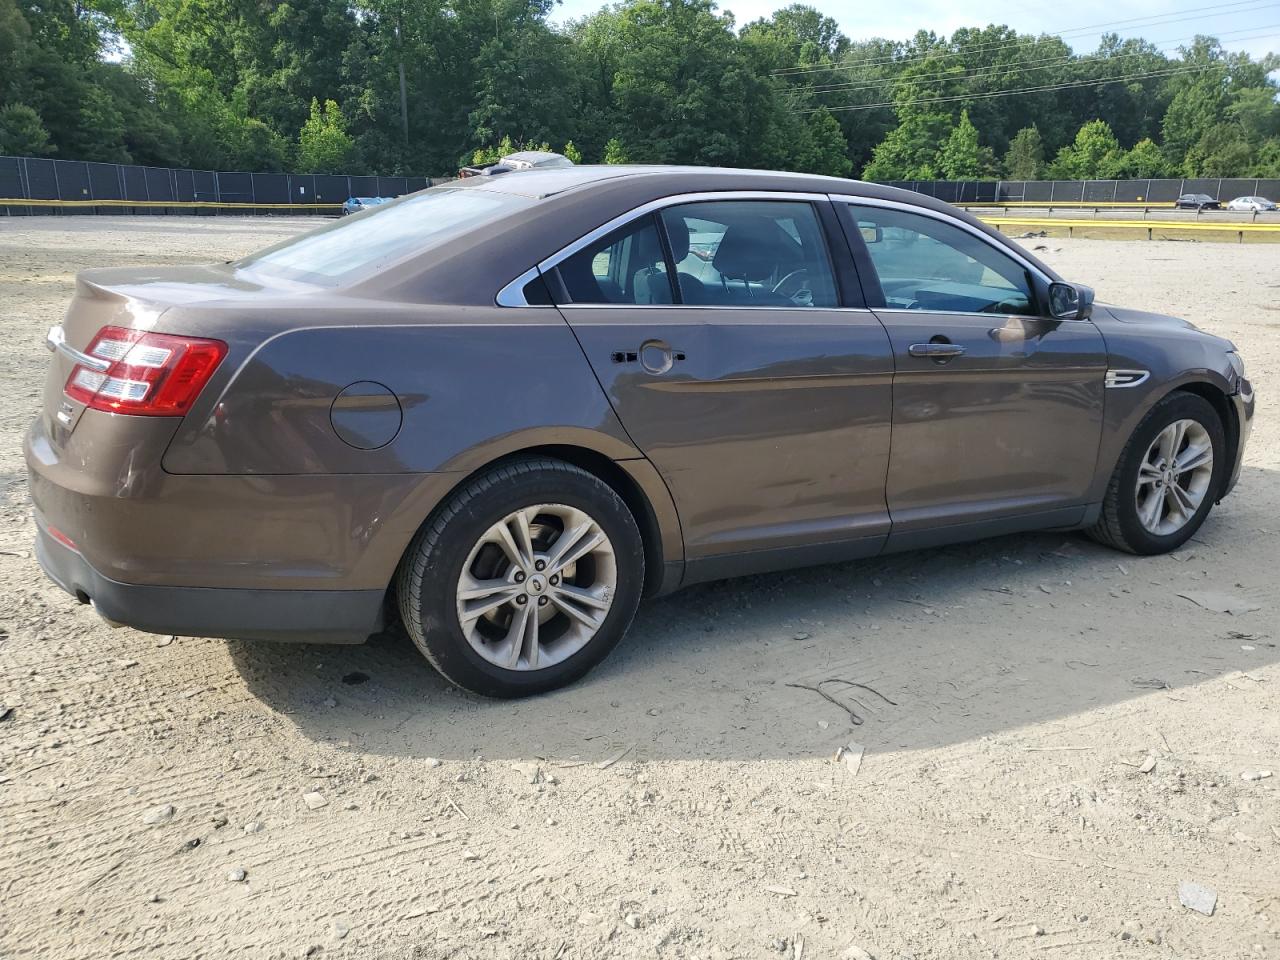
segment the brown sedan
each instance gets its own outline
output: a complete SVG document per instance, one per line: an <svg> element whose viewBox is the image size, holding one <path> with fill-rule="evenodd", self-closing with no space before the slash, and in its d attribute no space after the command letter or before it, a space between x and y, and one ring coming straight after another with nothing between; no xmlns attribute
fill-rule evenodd
<svg viewBox="0 0 1280 960"><path fill-rule="evenodd" d="M1044 528L1079 528L1120 549L1150 555L1179 547L1234 484L1255 403L1233 344L1176 319L1104 305L980 222L936 200L878 185L782 173L662 167L582 167L481 176L405 197L225 265L84 272L63 325L53 328L44 407L26 442L41 562L51 578L110 620L153 632L357 643L398 615L423 653L453 682L488 695L511 696L547 690L581 677L622 639L641 598L693 582Z"/></svg>

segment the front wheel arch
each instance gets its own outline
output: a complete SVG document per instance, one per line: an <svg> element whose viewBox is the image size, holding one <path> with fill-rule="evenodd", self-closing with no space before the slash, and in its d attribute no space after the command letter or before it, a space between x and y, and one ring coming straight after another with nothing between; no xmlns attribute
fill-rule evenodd
<svg viewBox="0 0 1280 960"><path fill-rule="evenodd" d="M1169 393L1185 392L1201 397L1213 405L1221 420L1226 437L1226 446L1227 462L1234 464L1239 453L1240 425L1236 409L1229 397L1222 389L1208 381L1200 380L1181 384ZM1223 491L1218 491L1216 497L1220 499Z"/></svg>

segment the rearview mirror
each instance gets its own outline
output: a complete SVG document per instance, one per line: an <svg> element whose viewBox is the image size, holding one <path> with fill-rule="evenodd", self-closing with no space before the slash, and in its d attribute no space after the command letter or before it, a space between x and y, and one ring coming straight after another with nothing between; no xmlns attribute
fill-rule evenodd
<svg viewBox="0 0 1280 960"><path fill-rule="evenodd" d="M1049 312L1053 318L1061 320L1086 320L1091 316L1094 297L1094 291L1088 286L1064 282L1052 282L1049 288Z"/></svg>
<svg viewBox="0 0 1280 960"><path fill-rule="evenodd" d="M882 242L882 228L878 225L859 222L858 228L864 242L869 244Z"/></svg>

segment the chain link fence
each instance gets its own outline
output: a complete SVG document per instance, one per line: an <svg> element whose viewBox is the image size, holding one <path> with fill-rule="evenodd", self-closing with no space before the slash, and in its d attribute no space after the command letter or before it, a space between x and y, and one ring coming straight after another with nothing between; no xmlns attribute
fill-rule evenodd
<svg viewBox="0 0 1280 960"><path fill-rule="evenodd" d="M340 175L226 172L91 162L0 156L0 207L6 215L103 212L116 214L215 213L239 208L242 212L305 213L334 213L348 197L395 197L444 181L429 178Z"/></svg>
<svg viewBox="0 0 1280 960"><path fill-rule="evenodd" d="M348 197L394 197L444 182L443 178L229 172L5 156L0 157L0 210L9 215L104 212L141 214L242 212L277 213L333 213ZM1142 180L1036 181L890 181L890 185L901 187L955 204L1088 205L1169 205L1184 193L1202 193L1224 202L1240 196L1261 196L1280 200L1280 179L1148 179Z"/></svg>
<svg viewBox="0 0 1280 960"><path fill-rule="evenodd" d="M940 181L936 180L890 181L889 185L900 187L956 204L1098 204L1151 205L1172 204L1180 195L1192 193L1206 194L1224 203L1240 196L1261 196L1280 201L1280 179L1223 179L1078 180L1068 181Z"/></svg>

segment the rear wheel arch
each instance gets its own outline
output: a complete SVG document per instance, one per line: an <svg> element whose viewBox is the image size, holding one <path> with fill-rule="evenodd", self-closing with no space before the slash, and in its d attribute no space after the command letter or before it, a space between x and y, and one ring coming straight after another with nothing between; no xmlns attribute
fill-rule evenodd
<svg viewBox="0 0 1280 960"><path fill-rule="evenodd" d="M522 460L548 458L573 465L596 477L610 487L624 501L639 529L644 550L645 568L644 594L648 596L658 592L664 581L664 562L672 548L680 548L678 531L672 531L668 520L666 531L657 511L664 505L659 504L656 509L651 497L629 472L608 456L592 448L563 444L546 444L526 447L506 453L485 462L464 475L440 498L439 502L422 521L402 552L402 560L413 548L417 535L455 495L478 477L506 464ZM670 504L670 513L674 516L674 505Z"/></svg>

